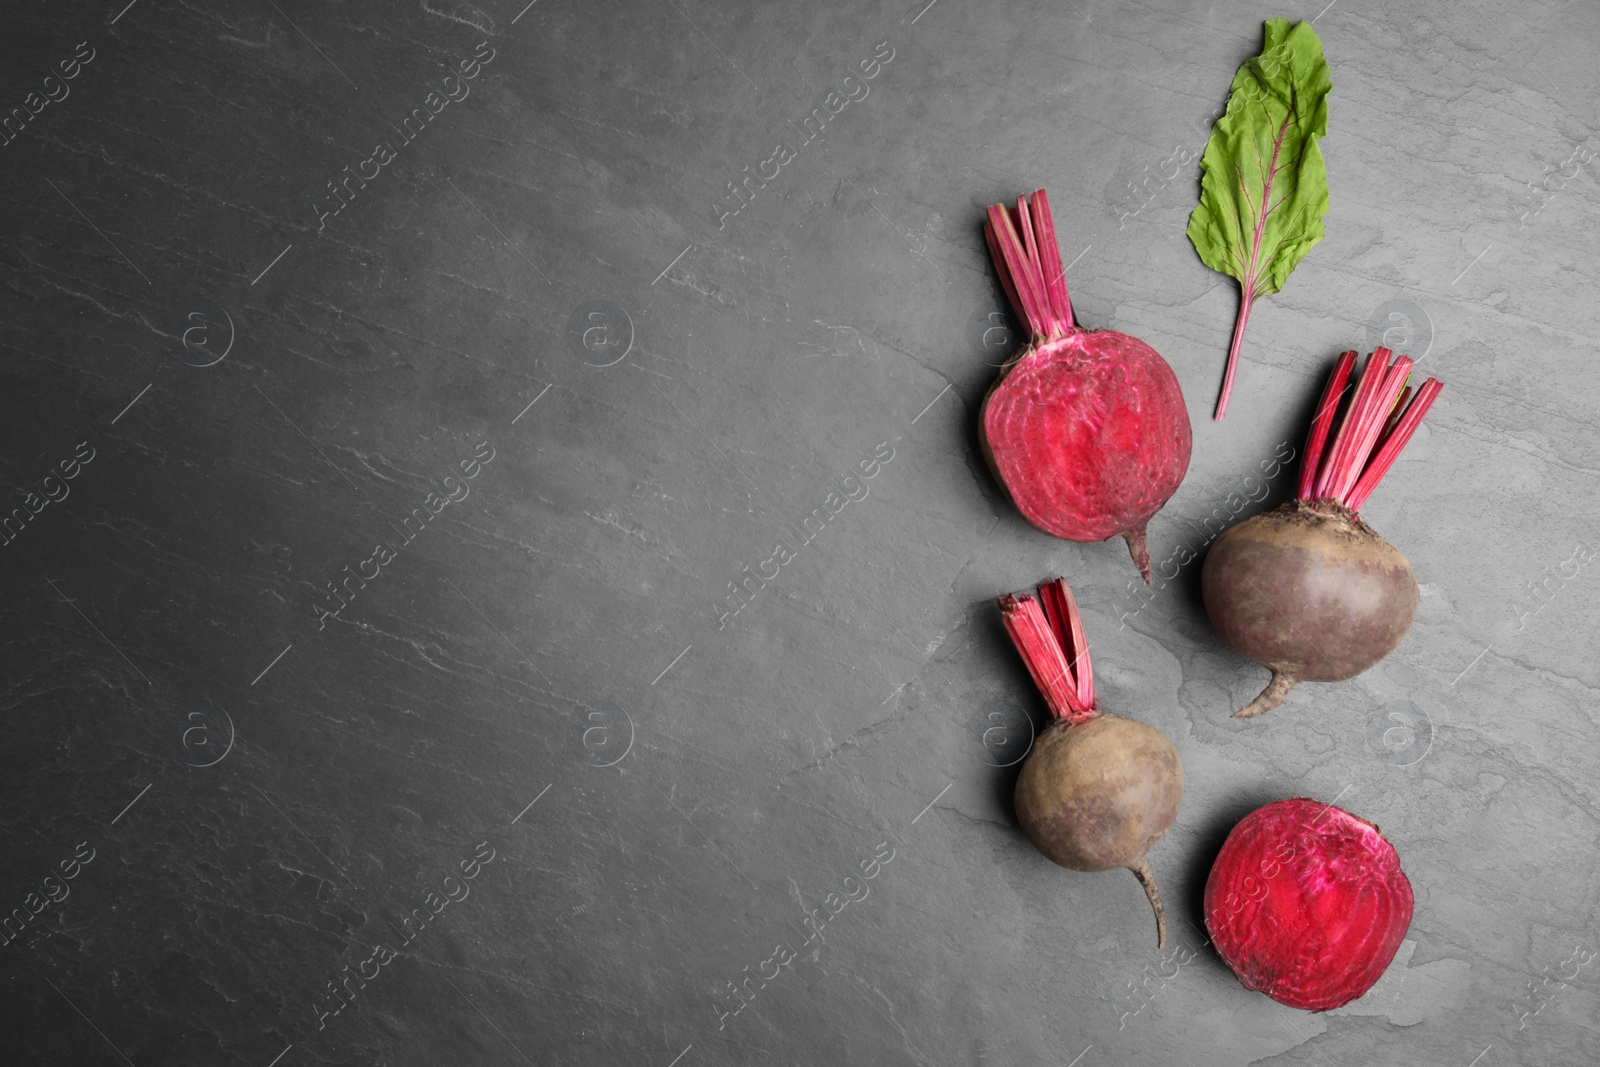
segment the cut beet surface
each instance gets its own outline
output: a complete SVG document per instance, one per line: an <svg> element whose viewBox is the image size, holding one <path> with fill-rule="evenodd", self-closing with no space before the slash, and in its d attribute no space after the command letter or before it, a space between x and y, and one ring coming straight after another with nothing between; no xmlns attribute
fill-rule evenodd
<svg viewBox="0 0 1600 1067"><path fill-rule="evenodd" d="M1144 341L1115 331L1083 329L1075 325L1045 191L1039 190L1011 211L1003 204L990 207L984 231L1000 278L1017 314L1030 329L1031 341L1009 359L985 397L980 418L980 442L991 471L1025 519L1045 533L1080 543L1123 536L1144 579L1150 580L1146 525L1181 484L1191 456L1192 430L1178 381L1166 361Z"/></svg>
<svg viewBox="0 0 1600 1067"><path fill-rule="evenodd" d="M1266 804L1241 820L1229 835L1209 874L1204 896L1205 919L1213 944L1243 985L1291 1007L1317 1012L1336 1008L1365 994L1379 979L1396 954L1413 916L1413 893L1394 848L1376 826L1331 805L1302 797Z"/></svg>

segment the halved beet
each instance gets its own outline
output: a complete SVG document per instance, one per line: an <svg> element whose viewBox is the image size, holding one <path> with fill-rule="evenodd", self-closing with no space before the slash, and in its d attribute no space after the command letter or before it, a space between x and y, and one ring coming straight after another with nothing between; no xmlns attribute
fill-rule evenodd
<svg viewBox="0 0 1600 1067"><path fill-rule="evenodd" d="M1215 947L1243 985L1289 1006L1315 1012L1336 1008L1367 993L1392 961L1413 917L1413 893L1394 848L1376 826L1331 805L1302 797L1271 802L1243 818L1230 833L1209 874L1204 895L1205 922Z"/></svg>
<svg viewBox="0 0 1600 1067"><path fill-rule="evenodd" d="M980 441L986 461L1010 499L1032 526L1057 537L1085 543L1123 536L1142 575L1150 581L1145 525L1179 487L1190 461L1192 433L1184 399L1172 369L1154 349L1135 337L1109 330L1086 330L1075 325L1046 194L1043 189L1020 199L1014 212L999 204L989 208L985 234L1000 278L1017 314L1030 329L1031 342L1010 358L985 397L980 417Z"/></svg>

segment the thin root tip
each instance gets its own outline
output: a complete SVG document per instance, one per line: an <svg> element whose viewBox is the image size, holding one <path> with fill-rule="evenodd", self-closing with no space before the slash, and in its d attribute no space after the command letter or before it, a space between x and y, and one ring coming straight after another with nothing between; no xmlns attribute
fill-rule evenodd
<svg viewBox="0 0 1600 1067"><path fill-rule="evenodd" d="M1128 867L1143 888L1154 912L1158 933L1158 949L1164 949L1166 941L1166 928L1164 906L1152 872L1146 857L1140 857L1137 864Z"/></svg>
<svg viewBox="0 0 1600 1067"><path fill-rule="evenodd" d="M1280 706L1296 681L1293 677L1274 671L1271 680L1265 689L1248 705L1235 713L1232 717L1245 719L1259 716Z"/></svg>
<svg viewBox="0 0 1600 1067"><path fill-rule="evenodd" d="M1136 530L1126 532L1122 535L1126 540L1132 558L1141 575L1148 585L1153 584L1145 529L1142 525Z"/></svg>

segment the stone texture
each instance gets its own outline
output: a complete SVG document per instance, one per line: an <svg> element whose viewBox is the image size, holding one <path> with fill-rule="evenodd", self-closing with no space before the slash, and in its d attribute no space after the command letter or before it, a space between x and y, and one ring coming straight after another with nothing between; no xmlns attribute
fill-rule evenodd
<svg viewBox="0 0 1600 1067"><path fill-rule="evenodd" d="M514 3L31 3L6 9L0 105L28 119L0 153L6 208L0 470L9 508L53 494L0 551L5 712L2 906L33 916L2 952L5 1063L187 1065L533 1063L1480 1064L1565 1064L1596 1060L1596 632L1596 302L1595 68L1600 12L1582 3L1247 6L1119 2L751 5ZM1393 656L1352 682L1305 685L1260 721L1230 720L1266 675L1221 646L1205 623L1194 562L1220 523L1284 499L1308 411L1332 356L1388 338L1449 384L1365 515L1414 564L1423 593L1416 626ZM1137 335L1169 359L1186 393L1196 436L1190 476L1149 528L1158 586L1139 587L1122 542L1079 546L1038 535L1005 502L976 451L975 408L1012 342L978 226L983 206L1048 186L1080 321ZM1206 869L1232 822L1264 801L1296 794L1338 803L1385 829L1417 891L1416 919L1390 973L1362 1000L1324 1016L1294 1012L1240 988L1197 930ZM1186 802L1153 856L1174 943L1154 952L1148 906L1126 874L1074 875L1037 855L1015 827L1008 795L1040 703L1002 631L992 598L1064 573L1084 608L1103 705L1164 730L1185 761ZM1184 235L1209 121L1268 15L1315 18L1332 65L1327 238L1254 314L1228 420L1212 422L1237 290L1198 261ZM763 570L771 580L735 615L728 585ZM779 170L736 215L727 183Z"/></svg>

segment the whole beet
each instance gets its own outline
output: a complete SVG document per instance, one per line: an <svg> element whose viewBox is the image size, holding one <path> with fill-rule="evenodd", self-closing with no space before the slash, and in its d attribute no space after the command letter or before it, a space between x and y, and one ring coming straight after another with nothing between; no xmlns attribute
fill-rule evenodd
<svg viewBox="0 0 1600 1067"><path fill-rule="evenodd" d="M1040 852L1061 866L1086 873L1124 867L1133 873L1148 895L1158 923L1158 947L1165 945L1164 909L1146 854L1174 823L1183 794L1183 770L1175 749L1163 733L1145 724L1103 712L1080 724L1059 719L1041 732L1023 765L1014 793L1016 816L1025 834Z"/></svg>
<svg viewBox="0 0 1600 1067"><path fill-rule="evenodd" d="M1202 594L1212 625L1226 644L1271 670L1272 678L1263 694L1238 714L1251 718L1278 705L1296 682L1347 680L1376 664L1397 647L1413 622L1419 602L1419 589L1409 562L1352 511L1334 500L1294 501L1228 529L1211 549L1202 568Z"/></svg>
<svg viewBox="0 0 1600 1067"><path fill-rule="evenodd" d="M1179 382L1167 362L1144 341L1115 331L1082 329L1074 320L1046 194L1043 189L1020 199L1014 213L1001 204L989 208L985 233L997 271L1016 313L1030 328L1030 342L1010 358L985 396L980 416L979 441L987 463L1010 500L1033 526L1051 535L1083 543L1123 536L1144 579L1151 580L1145 526L1182 483L1191 456L1192 432Z"/></svg>
<svg viewBox="0 0 1600 1067"><path fill-rule="evenodd" d="M1379 346L1369 358L1331 441L1330 433L1356 354L1343 352L1329 379L1306 442L1297 499L1232 527L1218 538L1203 564L1201 586L1208 617L1225 644L1273 672L1268 686L1235 717L1254 717L1279 706L1296 682L1345 680L1375 665L1398 646L1416 617L1419 588L1409 562L1362 519L1359 510L1415 431L1443 384L1428 378L1407 407L1412 360Z"/></svg>
<svg viewBox="0 0 1600 1067"><path fill-rule="evenodd" d="M1165 912L1146 854L1174 823L1182 798L1184 775L1176 750L1162 733L1149 725L1099 711L1095 701L1088 649L1075 603L1064 581L1058 578L1039 587L1041 605L1031 597L1002 596L999 601L1005 626L1055 718L1040 734L1023 764L1014 793L1016 816L1026 836L1047 858L1069 869L1090 872L1126 867L1144 888L1157 920L1158 947L1165 947Z"/></svg>

